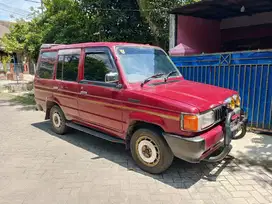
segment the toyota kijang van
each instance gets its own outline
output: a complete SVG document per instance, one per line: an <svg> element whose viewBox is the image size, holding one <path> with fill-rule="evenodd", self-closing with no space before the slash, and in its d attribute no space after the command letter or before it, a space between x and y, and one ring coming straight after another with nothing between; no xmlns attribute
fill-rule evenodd
<svg viewBox="0 0 272 204"><path fill-rule="evenodd" d="M193 163L197 163L203 160L210 162L216 162L221 160L230 153L232 139L240 139L246 134L247 115L240 107L240 96L236 91L186 80L165 52L158 47L146 45L127 43L117 43L97 42L66 45L50 44L42 45L38 61L38 68L34 81L35 99L38 109L45 111L45 119L50 119L53 131L59 134L65 134L69 127L112 142L123 143L131 152L133 159L140 168L151 173L160 173L166 170L171 164L174 157Z"/></svg>

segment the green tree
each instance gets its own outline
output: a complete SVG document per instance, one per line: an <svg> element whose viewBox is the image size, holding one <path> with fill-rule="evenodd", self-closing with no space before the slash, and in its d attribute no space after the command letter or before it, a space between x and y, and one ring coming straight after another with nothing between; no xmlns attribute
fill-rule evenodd
<svg viewBox="0 0 272 204"><path fill-rule="evenodd" d="M95 24L95 21L89 21L92 19L87 18L87 15L81 10L79 6L79 2L72 0L45 0L44 3L46 9L39 23L42 28L43 43L71 43L84 42L92 40L92 36L90 32L94 29L87 30L90 28L88 26L90 25L88 24ZM93 28L96 26L93 25Z"/></svg>
<svg viewBox="0 0 272 204"><path fill-rule="evenodd" d="M24 50L25 40L25 36L27 32L28 28L28 24L23 21L19 21L15 24L11 25L10 29L10 33L5 34L1 40L1 44L3 44L4 48L7 53L19 52L23 52Z"/></svg>
<svg viewBox="0 0 272 204"><path fill-rule="evenodd" d="M29 58L36 60L38 56L40 47L42 43L76 43L85 42L108 41L117 41L143 43L151 43L162 47L168 50L169 16L169 11L178 5L194 2L198 0L179 0L175 1L163 0L128 0L124 1L118 0L43 0L45 8L43 15L34 9L32 21L28 22L20 20L10 28L10 33L3 36L2 43L5 48L6 52L11 53L16 52L22 53Z"/></svg>
<svg viewBox="0 0 272 204"><path fill-rule="evenodd" d="M136 0L139 6L142 15L148 23L150 27L151 31L151 34L154 36L155 44L160 46L164 48L164 49L168 49L169 35L169 11L175 7L200 1L201 0L178 0L174 1L164 0Z"/></svg>
<svg viewBox="0 0 272 204"><path fill-rule="evenodd" d="M7 72L7 63L10 63L12 58L11 57L10 55L6 55L8 56L4 56L3 55L2 60L4 71L6 74Z"/></svg>
<svg viewBox="0 0 272 204"><path fill-rule="evenodd" d="M97 35L100 41L123 41L128 42L149 43L153 41L153 36L151 35L149 26L142 17L139 11L139 6L135 0L128 0L124 1L116 0L80 0L80 6L85 13L90 19L96 22L97 23L93 25L97 26L91 30L94 30L93 34Z"/></svg>
<svg viewBox="0 0 272 204"><path fill-rule="evenodd" d="M41 37L40 32L36 32L38 31L36 24L36 19L34 19L30 22L28 22L21 20L17 21L17 23L13 24L10 29L10 33L5 34L1 40L1 44L3 44L4 48L7 53L11 54L15 52L24 55L29 58L36 58L37 56L38 50L41 43Z"/></svg>

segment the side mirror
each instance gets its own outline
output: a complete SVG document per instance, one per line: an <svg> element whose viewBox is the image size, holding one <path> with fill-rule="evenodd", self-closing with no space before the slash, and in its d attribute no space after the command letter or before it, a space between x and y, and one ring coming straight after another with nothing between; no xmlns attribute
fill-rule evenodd
<svg viewBox="0 0 272 204"><path fill-rule="evenodd" d="M121 84L117 84L116 87L118 89L122 89L123 87L123 85Z"/></svg>
<svg viewBox="0 0 272 204"><path fill-rule="evenodd" d="M117 72L110 72L106 74L105 77L105 82L108 82L106 83L111 82L115 82L119 80L119 76Z"/></svg>

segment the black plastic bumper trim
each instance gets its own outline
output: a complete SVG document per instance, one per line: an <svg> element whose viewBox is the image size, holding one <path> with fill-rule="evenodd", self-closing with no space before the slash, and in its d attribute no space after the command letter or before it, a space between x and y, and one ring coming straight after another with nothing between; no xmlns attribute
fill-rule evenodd
<svg viewBox="0 0 272 204"><path fill-rule="evenodd" d="M174 155L179 158L192 163L198 163L201 156L205 151L205 140L201 137L199 136L191 138L187 138L171 134L165 133L163 133L163 135Z"/></svg>

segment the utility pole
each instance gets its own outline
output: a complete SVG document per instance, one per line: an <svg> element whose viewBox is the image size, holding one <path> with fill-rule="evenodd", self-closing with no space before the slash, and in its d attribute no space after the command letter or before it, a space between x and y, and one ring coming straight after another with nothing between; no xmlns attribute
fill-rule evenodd
<svg viewBox="0 0 272 204"><path fill-rule="evenodd" d="M39 3L41 6L41 10L43 15L44 8L43 4L43 0L38 1L34 0L24 0L26 1L34 3Z"/></svg>
<svg viewBox="0 0 272 204"><path fill-rule="evenodd" d="M43 13L43 0L41 0L41 5L42 15Z"/></svg>

